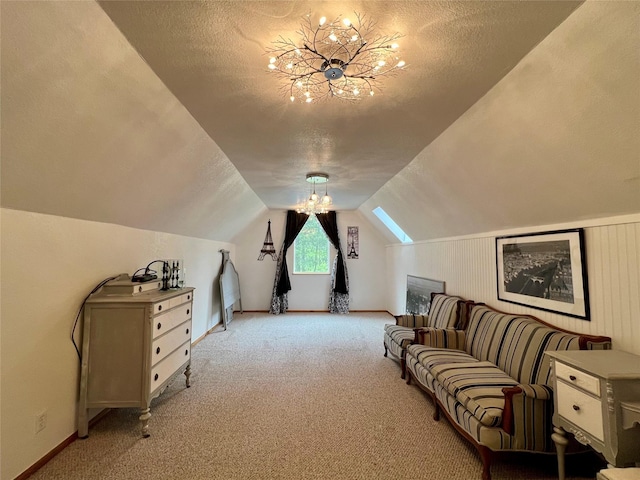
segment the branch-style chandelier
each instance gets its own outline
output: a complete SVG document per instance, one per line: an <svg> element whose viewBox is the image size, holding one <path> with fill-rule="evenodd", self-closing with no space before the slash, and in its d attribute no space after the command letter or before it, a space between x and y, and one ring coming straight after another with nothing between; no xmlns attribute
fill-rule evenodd
<svg viewBox="0 0 640 480"><path fill-rule="evenodd" d="M312 192L307 200L296 207L296 211L299 213L304 213L308 215L314 215L320 213L327 213L332 203L332 199L327 192L327 184L329 177L327 174L321 173L308 173L305 180L313 185ZM325 183L325 195L321 197L316 193L316 184L322 184Z"/></svg>
<svg viewBox="0 0 640 480"><path fill-rule="evenodd" d="M297 32L301 37L297 42L280 36L267 51L270 56L268 68L287 81L282 90L293 102L297 100L309 103L333 97L352 101L380 90L378 77L394 75L406 65L399 57L397 40L403 36L398 33L387 35L377 33L374 22L355 12L355 22L339 17L330 23L323 16L317 24L313 24L310 15L304 16L301 29Z"/></svg>

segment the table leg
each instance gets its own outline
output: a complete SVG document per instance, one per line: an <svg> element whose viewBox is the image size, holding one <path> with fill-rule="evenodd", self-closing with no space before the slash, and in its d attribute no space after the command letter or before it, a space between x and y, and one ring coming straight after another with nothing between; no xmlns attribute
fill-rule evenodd
<svg viewBox="0 0 640 480"><path fill-rule="evenodd" d="M553 426L554 432L551 437L554 442L556 446L557 453L558 471L558 476L559 480L565 480L565 454L566 448L568 444L568 440L566 436L566 432L560 427Z"/></svg>
<svg viewBox="0 0 640 480"><path fill-rule="evenodd" d="M150 436L148 422L151 416L149 407L141 409L141 414L139 418L142 424L142 434L145 438Z"/></svg>
<svg viewBox="0 0 640 480"><path fill-rule="evenodd" d="M184 374L186 378L186 387L189 388L190 386L191 367L189 362L189 364L187 366L185 371Z"/></svg>

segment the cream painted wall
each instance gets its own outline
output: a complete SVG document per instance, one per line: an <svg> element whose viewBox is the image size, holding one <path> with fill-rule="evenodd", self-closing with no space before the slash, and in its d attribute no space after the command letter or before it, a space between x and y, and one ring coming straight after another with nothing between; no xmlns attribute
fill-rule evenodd
<svg viewBox="0 0 640 480"><path fill-rule="evenodd" d="M76 431L76 413L78 386L79 362L70 338L74 318L83 299L101 280L119 273L130 273L157 258L183 258L186 266L186 283L195 288L193 315L193 340L199 337L219 322L219 293L217 277L221 261L220 248L236 252L232 244L137 229L121 226L13 210L1 209L1 297L2 336L1 341L2 394L1 405L2 432L1 479L13 479ZM35 415L47 410L47 428L35 434Z"/></svg>
<svg viewBox="0 0 640 480"><path fill-rule="evenodd" d="M485 303L503 311L530 314L559 327L586 334L611 336L615 348L640 354L640 247L640 215L595 220L587 222L545 226L515 231L505 231L446 240L437 240L405 245L392 245L387 247L387 256L389 267L389 288L390 296L389 311L398 315L404 311L406 290L406 275L414 275L446 281L446 292ZM585 231L586 258L591 312L591 321L586 321L497 300L495 236L582 227Z"/></svg>
<svg viewBox="0 0 640 480"><path fill-rule="evenodd" d="M350 310L386 310L386 280L385 239L365 218L356 211L339 211L337 216L342 247L346 249L347 226L359 226L360 250L360 259L346 259L350 285ZM266 212L257 220L251 223L243 232L233 239L237 249L237 259L235 263L240 279L244 310L269 310L275 274L276 262L267 257L262 261L257 261L265 236L269 218L275 247L279 253L284 236L286 212L270 210ZM326 311L328 306L330 275L298 275L290 274L292 290L289 293L289 310L313 310ZM287 260L290 273L293 271L293 247L288 251ZM335 251L332 247L331 259L335 256Z"/></svg>

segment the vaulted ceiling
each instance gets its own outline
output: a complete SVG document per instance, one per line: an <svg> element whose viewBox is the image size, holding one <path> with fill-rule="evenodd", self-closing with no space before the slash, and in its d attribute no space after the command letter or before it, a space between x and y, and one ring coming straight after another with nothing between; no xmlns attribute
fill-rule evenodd
<svg viewBox="0 0 640 480"><path fill-rule="evenodd" d="M87 1L26 2L0 1L2 65L2 207L116 224L229 242L266 209L292 208L309 193L304 175L320 170L330 176L328 187L338 211L357 209L376 225L371 210L380 204L415 241L640 212L640 55L640 2L507 1ZM363 12L383 33L401 33L400 50L408 68L383 82L382 94L355 102L291 103L281 90L281 82L268 71L266 50L278 36L294 37L303 15L349 16Z"/></svg>
<svg viewBox="0 0 640 480"><path fill-rule="evenodd" d="M570 1L535 2L385 1L246 1L100 1L101 6L136 50L233 163L253 190L269 208L291 208L308 194L305 173L321 171L330 175L329 187L338 209L356 209L380 188L501 79L582 2ZM314 19L352 16L355 11L376 21L378 31L405 35L399 40L401 55L409 67L395 77L383 80L384 93L352 104L334 98L321 104L292 104L280 90L281 81L269 73L266 49L280 36L295 39L303 17L310 13Z"/></svg>

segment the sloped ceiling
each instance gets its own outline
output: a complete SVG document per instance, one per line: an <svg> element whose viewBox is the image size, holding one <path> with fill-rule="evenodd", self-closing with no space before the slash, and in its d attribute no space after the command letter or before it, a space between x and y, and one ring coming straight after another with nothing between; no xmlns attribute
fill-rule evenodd
<svg viewBox="0 0 640 480"><path fill-rule="evenodd" d="M330 175L329 187L337 209L355 209L380 188L496 83L581 3L568 1L550 2L384 1L208 1L99 1L101 6L144 59L231 160L254 191L269 208L291 208L310 194L304 179L307 172L320 171ZM361 13L375 21L380 32L405 34L399 41L401 54L410 67L394 78L384 80L384 94L349 105L336 99L320 104L293 104L282 94L279 80L268 72L266 48L280 36L295 38L303 17L310 13L314 19L352 16L353 12Z"/></svg>
<svg viewBox="0 0 640 480"><path fill-rule="evenodd" d="M414 160L362 205L361 212L381 228L380 222L372 215L372 209L382 206L414 241L545 225L554 225L600 218L640 213L640 2L586 2L446 131L416 156Z"/></svg>
<svg viewBox="0 0 640 480"><path fill-rule="evenodd" d="M638 139L629 133L637 126L639 107L631 86L638 73L638 15L636 2L467 2L426 2L188 1L20 2L2 1L2 206L219 240L230 240L264 208L290 208L309 193L303 177L311 170L330 174L329 189L338 210L359 208L369 219L372 206L382 205L416 240L639 211L637 169ZM405 33L400 43L408 69L384 84L384 94L358 103L292 104L281 95L277 79L267 73L265 48L280 35L292 35L307 12L337 16L361 11L376 20L381 31Z"/></svg>
<svg viewBox="0 0 640 480"><path fill-rule="evenodd" d="M228 158L138 55L95 2L1 2L2 60L2 207L123 225L220 241L229 241L265 208Z"/></svg>

